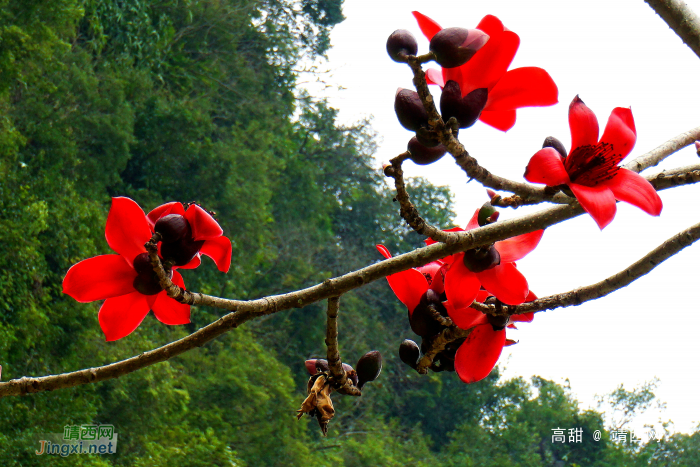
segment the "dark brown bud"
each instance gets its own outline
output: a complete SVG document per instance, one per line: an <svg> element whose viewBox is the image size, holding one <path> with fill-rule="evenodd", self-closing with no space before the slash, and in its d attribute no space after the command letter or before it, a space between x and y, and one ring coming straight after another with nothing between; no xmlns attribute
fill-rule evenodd
<svg viewBox="0 0 700 467"><path fill-rule="evenodd" d="M413 340L405 339L401 344L399 350L399 356L402 362L406 364L410 367L414 369L416 368L420 355L420 350L417 344Z"/></svg>
<svg viewBox="0 0 700 467"><path fill-rule="evenodd" d="M462 65L472 58L474 54L486 44L490 37L482 31L475 29L470 30L462 28L453 27L443 29L434 35L430 42L430 50L435 56L435 61L444 68L454 68Z"/></svg>
<svg viewBox="0 0 700 467"><path fill-rule="evenodd" d="M396 93L395 98L395 111L401 125L405 128L412 131L417 131L423 126L428 126L428 115L423 105L417 92L411 90L399 88Z"/></svg>
<svg viewBox="0 0 700 467"><path fill-rule="evenodd" d="M453 117L459 122L459 128L467 128L472 126L478 119L488 99L488 90L485 88L479 88L462 97L459 84L455 81L449 80L443 89L440 100L440 106L442 117L446 121Z"/></svg>
<svg viewBox="0 0 700 467"><path fill-rule="evenodd" d="M414 135L409 141L407 148L410 154L410 159L415 163L419 165L427 165L437 161L438 160L443 157L446 152L446 148L442 144L432 147L428 147L420 143Z"/></svg>
<svg viewBox="0 0 700 467"><path fill-rule="evenodd" d="M137 291L144 295L155 295L163 290L159 283L158 277L154 271L148 253L141 253L134 258L133 262L133 266L138 275L134 280L132 284Z"/></svg>
<svg viewBox="0 0 700 467"><path fill-rule="evenodd" d="M354 385L357 386L358 384L358 376L354 368L348 364L344 363L342 363L342 367L346 373L347 378L351 380Z"/></svg>
<svg viewBox="0 0 700 467"><path fill-rule="evenodd" d="M428 289L412 313L409 312L409 322L412 330L418 335L422 337L430 337L441 331L444 327L436 320L434 311L437 311L440 315L447 316L447 312L438 295L434 290Z"/></svg>
<svg viewBox="0 0 700 467"><path fill-rule="evenodd" d="M500 264L500 255L494 246L490 246L467 250L464 255L464 264L471 272L478 273L490 269Z"/></svg>
<svg viewBox="0 0 700 467"><path fill-rule="evenodd" d="M169 214L157 220L154 227L155 232L159 233L163 242L174 242L183 238L188 238L192 236L192 232L190 224L182 215L176 214Z"/></svg>
<svg viewBox="0 0 700 467"><path fill-rule="evenodd" d="M567 158L567 151L565 147L561 141L554 137L550 136L545 139L542 147L544 148L549 147L554 148L562 157Z"/></svg>
<svg viewBox="0 0 700 467"><path fill-rule="evenodd" d="M359 359L356 365L356 369L358 380L357 387L361 390L365 383L376 380L382 369L382 357L379 351L374 350L368 352Z"/></svg>
<svg viewBox="0 0 700 467"><path fill-rule="evenodd" d="M505 329L509 322L509 316L503 315L495 316L490 314L486 316L489 323L492 327L494 331L497 331Z"/></svg>
<svg viewBox="0 0 700 467"><path fill-rule="evenodd" d="M387 41L386 48L389 55L393 61L401 63L407 62L409 55L417 55L418 47L415 37L407 30L400 29L393 32L389 37Z"/></svg>
<svg viewBox="0 0 700 467"><path fill-rule="evenodd" d="M186 237L174 242L169 243L163 242L161 245L161 254L164 259L174 261L175 266L184 266L192 260L199 251L204 243L204 241L195 241L190 237Z"/></svg>

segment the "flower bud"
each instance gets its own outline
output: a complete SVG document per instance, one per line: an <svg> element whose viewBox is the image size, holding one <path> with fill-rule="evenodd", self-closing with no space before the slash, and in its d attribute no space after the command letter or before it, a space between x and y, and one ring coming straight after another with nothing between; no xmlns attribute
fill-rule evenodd
<svg viewBox="0 0 700 467"><path fill-rule="evenodd" d="M494 222L493 216L496 215L496 220L497 218L498 211L492 206L490 202L486 202L482 206L479 211L478 218L478 222L479 226L484 226L490 224Z"/></svg>
<svg viewBox="0 0 700 467"><path fill-rule="evenodd" d="M412 131L417 131L422 126L428 126L428 115L423 105L417 92L411 90L399 88L396 93L395 98L395 111L401 125L405 128Z"/></svg>
<svg viewBox="0 0 700 467"><path fill-rule="evenodd" d="M160 284L157 276L153 269L148 253L141 253L134 258L133 262L133 266L138 275L133 281L132 285L138 292L144 295L154 295L159 293L163 290Z"/></svg>
<svg viewBox="0 0 700 467"><path fill-rule="evenodd" d="M492 327L494 331L504 330L508 324L509 320L509 316L502 316L504 315L495 316L488 313L487 318L489 323Z"/></svg>
<svg viewBox="0 0 700 467"><path fill-rule="evenodd" d="M500 255L494 246L492 244L491 246L472 249L465 252L463 261L465 265L471 272L478 273L486 270L491 269L500 264Z"/></svg>
<svg viewBox="0 0 700 467"><path fill-rule="evenodd" d="M442 316L447 316L447 312L438 295L434 290L428 289L423 295L419 303L415 308L411 314L409 311L409 323L413 332L422 337L429 337L438 333L443 327L434 317L430 307L434 307Z"/></svg>
<svg viewBox="0 0 700 467"><path fill-rule="evenodd" d="M696 151L699 157L700 155L700 141L695 141L695 145Z"/></svg>
<svg viewBox="0 0 700 467"><path fill-rule="evenodd" d="M488 99L488 89L482 88L477 89L462 97L459 84L455 81L449 80L445 85L442 92L440 100L440 106L442 117L446 121L453 117L459 122L459 128L467 128L472 126L478 119Z"/></svg>
<svg viewBox="0 0 700 467"><path fill-rule="evenodd" d="M362 389L365 383L376 380L382 369L382 358L381 353L375 350L368 352L359 359L356 365L356 371L358 378L357 388Z"/></svg>
<svg viewBox="0 0 700 467"><path fill-rule="evenodd" d="M484 46L489 39L488 35L482 31L475 29L470 30L462 28L453 27L443 29L436 33L430 41L430 50L435 55L435 59L438 64L444 68L454 68L462 65L472 58L474 54Z"/></svg>
<svg viewBox="0 0 700 467"><path fill-rule="evenodd" d="M565 147L561 141L554 137L550 136L545 139L542 148L550 147L556 149L561 156L565 158L567 157L567 151Z"/></svg>
<svg viewBox="0 0 700 467"><path fill-rule="evenodd" d="M171 243L163 242L161 245L161 254L164 259L174 261L175 266L183 266L190 262L194 258L201 248L205 241L195 241L190 237L186 237Z"/></svg>
<svg viewBox="0 0 700 467"><path fill-rule="evenodd" d="M310 375L314 375L320 372L330 371L327 360L323 359L310 359L305 361L305 366Z"/></svg>
<svg viewBox="0 0 700 467"><path fill-rule="evenodd" d="M348 364L344 363L342 363L342 367L343 369L346 373L347 378L351 380L354 385L357 386L358 384L358 376L354 368Z"/></svg>
<svg viewBox="0 0 700 467"><path fill-rule="evenodd" d="M409 141L407 148L410 154L410 159L415 163L419 165L427 165L437 161L438 160L443 157L446 152L446 148L442 144L432 147L428 147L420 143L414 135Z"/></svg>
<svg viewBox="0 0 700 467"><path fill-rule="evenodd" d="M399 356L402 362L406 364L410 367L414 369L416 368L420 355L420 351L418 345L413 340L405 339L401 344L399 350Z"/></svg>
<svg viewBox="0 0 700 467"><path fill-rule="evenodd" d="M407 30L400 29L393 32L389 37L386 44L386 48L389 55L394 62L405 63L409 55L417 55L418 47L415 37Z"/></svg>
<svg viewBox="0 0 700 467"><path fill-rule="evenodd" d="M169 214L158 219L154 226L154 231L160 234L163 242L171 243L184 238L189 238L192 236L192 232L190 224L184 216L177 214Z"/></svg>

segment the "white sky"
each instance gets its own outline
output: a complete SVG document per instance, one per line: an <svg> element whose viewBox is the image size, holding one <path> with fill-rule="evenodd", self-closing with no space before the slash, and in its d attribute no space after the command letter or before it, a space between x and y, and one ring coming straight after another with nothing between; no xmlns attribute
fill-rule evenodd
<svg viewBox="0 0 700 467"><path fill-rule="evenodd" d="M567 106L577 93L598 116L601 132L613 107L632 107L639 139L630 157L636 157L684 131L700 126L700 61L642 0L530 1L507 0L442 2L345 0L345 21L334 29L328 65L333 72L322 79L345 90L312 90L315 94L328 96L346 124L372 114L381 143L377 156L378 165L403 152L411 134L400 126L392 110L396 87L412 88L409 67L391 61L384 50L387 36L396 29L410 29L419 41L419 54L429 49L410 12L417 9L445 27L457 26L474 28L485 14L494 14L519 35L522 43L511 67L538 66L547 69L559 87L559 105L519 110L516 126L505 134L480 122L459 134L468 151L492 172L521 182L525 166L547 135L557 136L570 149ZM699 246L695 244L622 291L582 306L539 313L533 322L509 334L521 342L504 350L500 363L505 366L505 377L538 375L562 383L568 377L573 393L585 408L594 403L594 396L609 393L622 382L628 390L656 377L662 381L655 394L668 405L661 418L674 420L676 431L690 432L700 421L700 397L696 396L700 378L700 349L693 338L700 306L697 298ZM626 204L619 204L616 218L602 233L588 215L548 229L539 247L518 265L539 297L598 282L628 266L669 237L698 221L697 185L661 192L665 208L658 219ZM449 185L455 194L459 222L464 225L475 209L487 200L484 189L476 181L466 185L466 177L447 154L440 162L424 168L407 161L403 168L409 176L424 176L437 185ZM699 162L693 148L684 148L660 167L670 168ZM636 422L637 429L659 418L658 411ZM503 209L502 219L528 212L523 208L517 211ZM688 5L700 14L700 0L689 0Z"/></svg>

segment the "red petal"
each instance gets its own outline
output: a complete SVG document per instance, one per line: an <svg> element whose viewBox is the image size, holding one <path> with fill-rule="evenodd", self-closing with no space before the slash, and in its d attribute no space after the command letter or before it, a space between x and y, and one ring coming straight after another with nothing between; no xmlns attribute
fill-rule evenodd
<svg viewBox="0 0 700 467"><path fill-rule="evenodd" d="M170 202L157 207L148 213L147 218L152 229L156 221L160 218L170 214L175 214L184 215L185 211L183 205L179 202Z"/></svg>
<svg viewBox="0 0 700 467"><path fill-rule="evenodd" d="M487 88L490 92L507 71L519 47L519 36L511 31L493 32L482 30L490 36L489 40L461 69L464 79L460 86L463 96L476 89Z"/></svg>
<svg viewBox="0 0 700 467"><path fill-rule="evenodd" d="M480 227L478 221L478 216L480 209L481 208L476 208L475 212L465 228L465 231L467 231L478 228Z"/></svg>
<svg viewBox="0 0 700 467"><path fill-rule="evenodd" d="M190 323L190 305L181 303L169 297L165 291L163 291L156 295L155 301L152 303L151 308L158 320L167 325L180 325ZM173 283L185 289L183 277L178 272L174 271L172 279Z"/></svg>
<svg viewBox="0 0 700 467"><path fill-rule="evenodd" d="M555 105L558 101L558 88L550 76L545 70L535 67L524 67L508 71L489 92L485 111L497 111L512 110L524 107Z"/></svg>
<svg viewBox="0 0 700 467"><path fill-rule="evenodd" d="M491 36L499 37L506 29L500 19L493 15L486 15L479 23L476 28L482 31Z"/></svg>
<svg viewBox="0 0 700 467"><path fill-rule="evenodd" d="M595 187L589 187L581 185L572 182L569 186L584 210L588 212L598 225L601 230L609 224L614 218L616 211L615 197L609 187L602 185Z"/></svg>
<svg viewBox="0 0 700 467"><path fill-rule="evenodd" d="M196 205L192 205L186 210L185 217L189 222L192 229L194 241L214 239L223 235L223 231L217 222L207 211Z"/></svg>
<svg viewBox="0 0 700 467"><path fill-rule="evenodd" d="M506 341L506 330L494 331L491 326L486 325L475 327L464 342L457 351L455 357L455 369L460 379L466 383L473 383L482 380L491 372L498 360Z"/></svg>
<svg viewBox="0 0 700 467"><path fill-rule="evenodd" d="M577 95L573 100L569 107L569 122L572 140L571 153L575 149L581 146L594 145L598 144L598 137L599 129L597 119L595 115L584 103Z"/></svg>
<svg viewBox="0 0 700 467"><path fill-rule="evenodd" d="M444 232L457 232L464 231L464 229L457 227L456 227L444 230ZM436 241L430 238L426 238L424 241L427 246L437 243Z"/></svg>
<svg viewBox="0 0 700 467"><path fill-rule="evenodd" d="M605 130L601 139L601 143L610 143L613 147L613 152L617 159L616 163L618 163L630 153L636 142L636 130L632 114L631 109L618 107L613 110L608 120Z"/></svg>
<svg viewBox="0 0 700 467"><path fill-rule="evenodd" d="M444 86L446 81L444 78L443 71L432 68L426 69L426 80L428 85L432 84L439 85L442 89Z"/></svg>
<svg viewBox="0 0 700 467"><path fill-rule="evenodd" d="M213 239L206 240L200 249L200 253L209 257L213 260L220 271L225 273L228 272L231 264L232 248L231 242L226 236L221 236Z"/></svg>
<svg viewBox="0 0 700 467"><path fill-rule="evenodd" d="M421 273L414 269L409 269L402 272L387 276L387 279L392 290L400 301L406 306L411 314L419 303L422 296L428 289L428 284L426 279Z"/></svg>
<svg viewBox="0 0 700 467"><path fill-rule="evenodd" d="M455 309L448 300L444 304L448 313L448 314L453 321L455 325L463 329L468 329L475 326L488 324L488 317L484 313L469 307Z"/></svg>
<svg viewBox="0 0 700 467"><path fill-rule="evenodd" d="M544 232L543 230L536 231L524 234L501 241L495 242L495 247L499 253L501 261L501 263L505 263L517 261L521 259L531 252L537 246L541 239Z"/></svg>
<svg viewBox="0 0 700 467"><path fill-rule="evenodd" d="M513 127L516 121L516 113L515 109L510 111L483 111L480 115L479 120L486 124L504 132Z"/></svg>
<svg viewBox="0 0 700 467"><path fill-rule="evenodd" d="M392 256L388 249L383 245L379 244L377 244L376 247L379 252L387 259L393 258L392 257Z"/></svg>
<svg viewBox="0 0 700 467"><path fill-rule="evenodd" d="M563 158L555 148L547 147L540 150L532 156L526 168L524 178L532 183L541 183L550 186L555 186L563 184L568 184L570 180L563 163Z"/></svg>
<svg viewBox="0 0 700 467"><path fill-rule="evenodd" d="M440 25L430 18L424 15L417 11L413 11L412 14L416 19L418 23L419 27L428 40L431 40L434 35L442 29Z"/></svg>
<svg viewBox="0 0 700 467"><path fill-rule="evenodd" d="M616 199L623 201L638 207L647 213L654 216L658 216L661 212L663 205L661 200L655 189L645 178L634 172L620 167L611 181L607 185L611 190Z"/></svg>
<svg viewBox="0 0 700 467"><path fill-rule="evenodd" d="M135 201L125 197L116 197L112 199L112 205L107 219L105 235L107 242L112 249L124 257L125 260L131 265L135 257L140 254L146 252L144 245L151 237L151 231L146 217L143 211Z"/></svg>
<svg viewBox="0 0 700 467"><path fill-rule="evenodd" d="M468 307L475 299L480 288L480 283L476 275L467 268L462 259L464 255L459 255L452 264L445 277L445 292L448 300L452 305L456 309Z"/></svg>
<svg viewBox="0 0 700 467"><path fill-rule="evenodd" d="M410 269L386 277L392 290L400 301L406 306L411 314L415 308L419 303L422 296L428 289L428 282L421 272L415 269ZM377 250L388 260L392 257L388 249L383 245L376 245Z"/></svg>
<svg viewBox="0 0 700 467"><path fill-rule="evenodd" d="M503 263L493 268L476 274L481 282L482 286L493 295L505 304L516 305L523 303L527 297L529 289L527 281L523 275L519 272L513 263Z"/></svg>
<svg viewBox="0 0 700 467"><path fill-rule="evenodd" d="M146 297L138 292L134 292L129 294L107 299L99 310L98 319L107 341L114 341L126 336L135 330L140 324L148 313L149 309Z"/></svg>
<svg viewBox="0 0 700 467"><path fill-rule="evenodd" d="M538 297L530 290L526 299L525 302L530 302L536 300Z"/></svg>
<svg viewBox="0 0 700 467"><path fill-rule="evenodd" d="M67 294L82 303L124 295L134 292L133 282L137 275L135 270L119 255L103 255L84 260L72 266L68 271L63 281L63 293Z"/></svg>
<svg viewBox="0 0 700 467"><path fill-rule="evenodd" d="M475 300L479 302L484 303L487 298L491 296L492 296L488 291L481 289L477 294L477 296Z"/></svg>

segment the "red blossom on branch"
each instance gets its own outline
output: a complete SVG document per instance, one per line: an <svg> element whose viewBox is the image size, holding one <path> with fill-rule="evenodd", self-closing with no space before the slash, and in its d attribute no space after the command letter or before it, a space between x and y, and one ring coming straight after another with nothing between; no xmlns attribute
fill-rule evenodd
<svg viewBox="0 0 700 467"><path fill-rule="evenodd" d="M447 265L444 279L446 297L453 307L457 309L467 307L474 301L482 287L505 304L516 305L523 303L527 298L529 291L527 280L516 268L515 262L523 258L537 246L544 232L543 229L496 242L493 246L495 259L487 269L474 271L464 262L469 263L470 259L472 250L452 255L442 260ZM449 229L450 232L470 230L479 227L478 218L480 210L478 208L465 229L457 228ZM434 244L434 240L428 239L425 244Z"/></svg>
<svg viewBox="0 0 700 467"><path fill-rule="evenodd" d="M580 204L593 218L601 230L612 221L616 213L616 200L624 201L636 206L651 215L658 216L663 208L662 202L652 185L643 176L617 165L632 151L636 141L636 131L631 109L618 107L612 111L602 137L598 140L599 130L597 118L577 95L569 106L569 122L572 140L572 148L567 157L552 147L546 147L537 152L530 160L524 175L527 180L534 183L541 183L551 186L568 185Z"/></svg>
<svg viewBox="0 0 700 467"><path fill-rule="evenodd" d="M551 77L544 69L536 67L525 67L508 70L519 46L520 39L518 35L504 27L503 23L496 16L486 15L476 27L491 37L488 41L466 64L454 68L428 69L426 73L428 84L436 84L443 88L448 81L452 80L459 84L463 97L478 89L488 89L488 100L478 120L505 132L514 126L516 119L516 109L524 107L555 105L558 101L558 89ZM430 18L414 10L413 14L423 34L430 40L442 27Z"/></svg>
<svg viewBox="0 0 700 467"><path fill-rule="evenodd" d="M200 252L213 258L219 269L225 272L230 267L231 245L212 216L198 206L190 206L186 213L181 203L168 203L153 210L147 217L137 203L127 197L117 197L112 199L112 204L107 221L105 234L108 245L119 254L102 255L81 261L69 269L63 282L63 292L83 303L99 300L105 300L99 311L98 319L108 342L127 336L136 329L151 309L159 321L169 325L185 324L190 322L190 306L170 298L160 285L144 245L151 239L156 221L170 214L181 215L186 221L179 224L187 235L172 244L178 247L197 247L186 252L190 257L183 267L194 268L200 264ZM184 289L184 281L174 265L170 273L174 284ZM161 243L160 250L170 248Z"/></svg>
<svg viewBox="0 0 700 467"><path fill-rule="evenodd" d="M533 312L508 316L499 316L487 315L477 310L468 307L456 309L447 302L446 306L448 313L455 325L463 329L474 328L455 354L455 370L462 381L466 383L473 383L484 379L492 370L500 357L503 347L515 343L506 338L506 328L515 328L514 322L531 322L534 318ZM490 295L486 290L480 290L477 295L476 300L483 303ZM530 291L525 301L534 301L537 297Z"/></svg>

